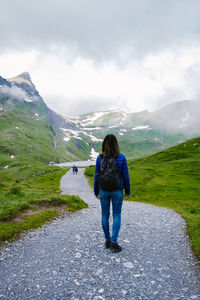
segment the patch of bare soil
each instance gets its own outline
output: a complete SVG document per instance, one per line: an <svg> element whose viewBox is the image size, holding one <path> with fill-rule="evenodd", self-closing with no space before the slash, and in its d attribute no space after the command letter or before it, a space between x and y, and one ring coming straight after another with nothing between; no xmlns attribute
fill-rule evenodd
<svg viewBox="0 0 200 300"><path fill-rule="evenodd" d="M52 200L42 200L31 204L29 208L17 213L17 214L12 215L8 218L3 219L5 218L0 219L0 221L6 222L10 222L14 223L23 221L24 217L24 216L28 216L33 215L40 212L44 211L48 208L49 209L56 210L59 214L59 216L65 215L67 212L67 204L65 203L61 203L58 199L54 198L50 199Z"/></svg>

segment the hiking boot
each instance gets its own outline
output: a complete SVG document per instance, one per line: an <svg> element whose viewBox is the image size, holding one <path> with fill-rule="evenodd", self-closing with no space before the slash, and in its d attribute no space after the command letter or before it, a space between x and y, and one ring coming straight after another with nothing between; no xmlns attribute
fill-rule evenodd
<svg viewBox="0 0 200 300"><path fill-rule="evenodd" d="M110 250L113 252L120 252L122 249L122 247L117 244L119 243L114 243L110 242Z"/></svg>
<svg viewBox="0 0 200 300"><path fill-rule="evenodd" d="M105 244L105 248L108 249L110 248L110 244L111 242L110 241L106 241Z"/></svg>

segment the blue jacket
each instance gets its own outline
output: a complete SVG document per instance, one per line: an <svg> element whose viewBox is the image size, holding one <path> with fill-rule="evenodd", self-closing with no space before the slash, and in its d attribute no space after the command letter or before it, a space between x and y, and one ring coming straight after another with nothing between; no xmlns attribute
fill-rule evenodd
<svg viewBox="0 0 200 300"><path fill-rule="evenodd" d="M125 187L125 194L131 195L130 194L130 183L128 169L127 162L126 158L124 154L120 153L118 157L116 160L118 168L118 172L120 180L120 185L119 189L124 189ZM99 188L98 175L100 168L100 163L102 159L101 159L99 155L98 156L96 160L95 176L94 181L94 194L97 195L99 194Z"/></svg>

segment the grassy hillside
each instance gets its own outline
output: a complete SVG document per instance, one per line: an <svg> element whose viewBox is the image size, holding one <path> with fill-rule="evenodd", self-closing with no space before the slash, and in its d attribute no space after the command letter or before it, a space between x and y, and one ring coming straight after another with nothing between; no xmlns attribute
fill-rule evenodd
<svg viewBox="0 0 200 300"><path fill-rule="evenodd" d="M46 105L41 105L39 106L33 103L24 102L16 101L11 101L8 97L6 103L4 109L0 116L0 142L1 164L4 158L4 163L9 165L11 162L10 158L12 154L14 156L13 161L17 160L18 161L23 162L24 158L28 158L29 161L34 160L38 160L46 162L56 159L55 151L53 151L52 140L52 133L48 121L46 117ZM1 103L3 101L1 96Z"/></svg>
<svg viewBox="0 0 200 300"><path fill-rule="evenodd" d="M30 229L39 227L39 226L61 214L65 210L70 211L74 211L88 206L78 197L65 195L61 195L60 186L60 178L66 173L67 169L56 167L48 166L35 161L31 163L28 167L19 163L19 165L10 167L6 169L0 169L0 242L11 239L19 235L20 232Z"/></svg>
<svg viewBox="0 0 200 300"><path fill-rule="evenodd" d="M130 201L138 201L174 209L184 217L187 223L187 229L193 248L198 256L200 257L200 138L195 138L179 145L145 158L136 160L132 160L128 161L131 184L131 194ZM94 167L90 167L86 172L86 174L90 179L91 185L93 182Z"/></svg>
<svg viewBox="0 0 200 300"><path fill-rule="evenodd" d="M4 163L9 165L10 161L9 157L13 155L18 158L18 160L23 161L24 157L28 157L28 160L38 160L48 164L49 161L60 162L81 159L87 159L90 152L89 146L77 139L73 139L66 143L63 140L63 134L59 127L63 117L56 117L56 114L49 110L45 103L28 102L6 96L0 95L0 152L4 157Z"/></svg>
<svg viewBox="0 0 200 300"><path fill-rule="evenodd" d="M33 103L19 101L1 96L1 104L4 108L0 112L0 242L15 237L22 231L37 227L57 216L64 210L73 211L86 207L85 203L79 198L71 196L61 195L60 186L60 180L62 176L68 170L47 165L49 161L58 161L60 156L59 151L55 151L54 145L52 144L53 138L53 132L47 118L47 109L46 105L41 103L40 105Z"/></svg>

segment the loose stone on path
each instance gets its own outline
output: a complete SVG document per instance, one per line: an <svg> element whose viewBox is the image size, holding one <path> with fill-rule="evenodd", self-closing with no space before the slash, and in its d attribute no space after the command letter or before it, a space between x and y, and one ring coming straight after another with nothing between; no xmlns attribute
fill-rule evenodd
<svg viewBox="0 0 200 300"><path fill-rule="evenodd" d="M84 170L80 168L78 174L74 177L70 171L61 179L61 187L64 193L79 195L90 207L56 220L40 229L23 234L21 239L12 243L8 243L0 250L0 299L13 300L25 300L29 299L46 300L60 299L81 300L96 300L100 299L111 300L129 299L134 300L178 300L182 299L189 300L200 299L200 276L198 262L191 251L188 239L185 234L186 228L184 220L175 212L167 209L140 203L124 202L122 216L122 224L120 232L119 241L123 248L122 252L113 254L110 250L104 248L104 238L101 226L101 219L100 203L95 197L83 174Z"/></svg>

